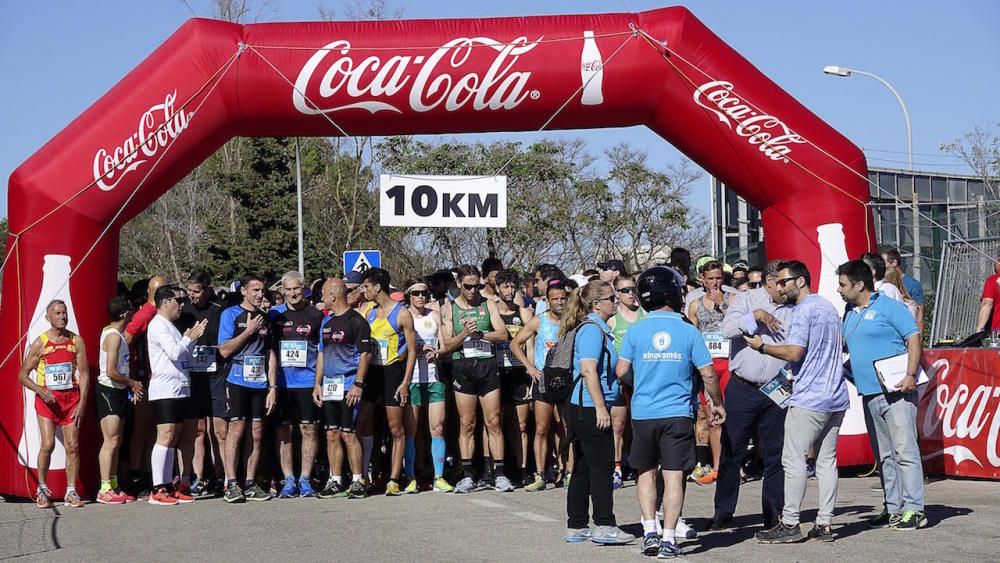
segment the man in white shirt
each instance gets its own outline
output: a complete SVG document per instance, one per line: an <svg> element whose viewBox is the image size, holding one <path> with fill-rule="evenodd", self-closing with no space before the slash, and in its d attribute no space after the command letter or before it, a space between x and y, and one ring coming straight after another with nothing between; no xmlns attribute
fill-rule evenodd
<svg viewBox="0 0 1000 563"><path fill-rule="evenodd" d="M192 350L198 337L204 332L207 322L203 320L186 331L182 336L173 323L180 319L180 292L173 286L163 286L156 290L153 300L158 313L150 322L147 332L150 369L151 374L148 395L154 411L156 424L156 440L151 457L154 489L149 499L150 504L165 506L193 502L193 497L185 493L183 480L181 486L173 487L173 469L175 449L182 432L182 424L194 424L195 418L189 404L190 390L189 364ZM193 453L193 442L190 448L184 448L186 453ZM191 459L188 455L186 462L190 465Z"/></svg>
<svg viewBox="0 0 1000 563"><path fill-rule="evenodd" d="M884 260L880 255L872 253L864 253L860 259L864 261L871 269L873 273L874 285L875 292L900 302L904 301L901 293L898 288L884 280L886 269L886 265Z"/></svg>

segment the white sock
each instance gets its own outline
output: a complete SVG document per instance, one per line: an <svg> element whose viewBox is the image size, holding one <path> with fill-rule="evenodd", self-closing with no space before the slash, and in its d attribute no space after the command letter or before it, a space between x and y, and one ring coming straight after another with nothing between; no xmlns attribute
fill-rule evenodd
<svg viewBox="0 0 1000 563"><path fill-rule="evenodd" d="M368 474L370 463L374 440L374 436L362 436L363 455L362 474Z"/></svg>
<svg viewBox="0 0 1000 563"><path fill-rule="evenodd" d="M75 486L67 486L66 489L66 495L68 495L72 493L76 493L76 489Z"/></svg>
<svg viewBox="0 0 1000 563"><path fill-rule="evenodd" d="M643 529L644 535L647 535L657 533L657 528L655 520L646 520L642 519L641 522Z"/></svg>
<svg viewBox="0 0 1000 563"><path fill-rule="evenodd" d="M358 473L354 473L353 475L352 473L352 482L358 482L362 480L362 474Z"/></svg>
<svg viewBox="0 0 1000 563"><path fill-rule="evenodd" d="M159 444L154 444L151 456L151 462L152 484L156 487L163 485L169 482L166 469L166 462L169 448Z"/></svg>
<svg viewBox="0 0 1000 563"><path fill-rule="evenodd" d="M342 477L339 475L336 475L332 476L332 478L335 483L340 484L342 483Z"/></svg>
<svg viewBox="0 0 1000 563"><path fill-rule="evenodd" d="M664 529L661 535L661 543L665 543L667 542L676 544L675 537L675 530L669 529Z"/></svg>

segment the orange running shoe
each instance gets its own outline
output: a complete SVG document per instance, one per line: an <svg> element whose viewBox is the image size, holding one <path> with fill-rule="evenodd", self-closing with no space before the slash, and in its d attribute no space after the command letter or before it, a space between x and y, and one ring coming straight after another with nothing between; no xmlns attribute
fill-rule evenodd
<svg viewBox="0 0 1000 563"><path fill-rule="evenodd" d="M69 507L76 508L80 508L84 507L85 503L75 491L69 492L64 495L64 506Z"/></svg>
<svg viewBox="0 0 1000 563"><path fill-rule="evenodd" d="M187 486L182 484L183 488L179 487L174 489L174 491L170 494L180 503L191 503L195 501L194 497L187 493L191 490Z"/></svg>
<svg viewBox="0 0 1000 563"><path fill-rule="evenodd" d="M44 509L49 508L53 508L54 505L51 498L51 492L46 488L40 488L37 493L36 502L37 500L37 506Z"/></svg>
<svg viewBox="0 0 1000 563"><path fill-rule="evenodd" d="M696 478L695 482L700 485L708 485L713 483L717 480L718 474L717 470L713 469L708 471L701 476Z"/></svg>
<svg viewBox="0 0 1000 563"><path fill-rule="evenodd" d="M170 506L178 504L179 502L166 488L161 487L152 492L147 503L154 505Z"/></svg>

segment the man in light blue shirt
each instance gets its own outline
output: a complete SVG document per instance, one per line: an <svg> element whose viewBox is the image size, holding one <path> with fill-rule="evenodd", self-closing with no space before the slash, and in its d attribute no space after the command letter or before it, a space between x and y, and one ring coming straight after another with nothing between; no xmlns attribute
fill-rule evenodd
<svg viewBox="0 0 1000 563"><path fill-rule="evenodd" d="M784 345L765 344L759 335L745 338L749 346L763 354L786 360L794 383L785 423L782 463L785 473L785 503L779 523L771 529L755 534L760 543L788 543L800 541L806 537L801 531L799 519L801 505L808 481L805 457L811 446L819 444L816 453L816 473L819 480L819 507L814 528L807 534L810 539L833 541L831 523L837 494L838 476L836 461L837 438L844 415L849 406L849 398L842 365L842 332L840 318L832 303L810 292L811 275L805 265L799 261L779 262L778 292L785 296L787 304L794 305Z"/></svg>
<svg viewBox="0 0 1000 563"><path fill-rule="evenodd" d="M878 461L884 494L884 510L869 522L871 527L910 530L925 526L922 464L916 427L917 400L916 383L922 350L921 336L914 319L905 305L874 292L868 266L862 261L849 261L838 268L839 292L849 307L844 320L844 333L856 386L863 399L867 427L872 447ZM877 360L907 354L907 372L901 381L890 389L885 388L875 371L874 364Z"/></svg>

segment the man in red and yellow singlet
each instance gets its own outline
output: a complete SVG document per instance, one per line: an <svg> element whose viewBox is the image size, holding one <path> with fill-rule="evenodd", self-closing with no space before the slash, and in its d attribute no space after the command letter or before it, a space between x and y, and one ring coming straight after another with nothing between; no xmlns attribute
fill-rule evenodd
<svg viewBox="0 0 1000 563"><path fill-rule="evenodd" d="M66 506L82 507L83 503L75 489L79 468L79 430L89 390L89 374L84 343L81 338L66 328L68 320L67 307L62 300L54 300L46 307L46 319L52 326L32 342L19 373L19 382L36 394L35 406L41 438L41 446L37 458L38 475L37 503L40 508L52 508L52 494L45 484L51 456L55 445L55 434L57 425L62 427L66 459L67 490L64 498Z"/></svg>

